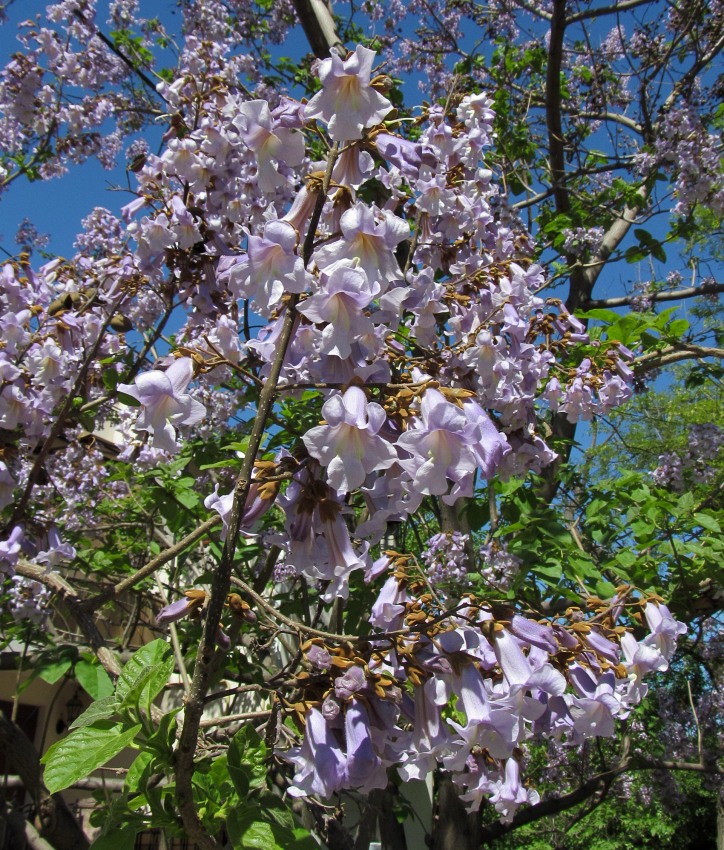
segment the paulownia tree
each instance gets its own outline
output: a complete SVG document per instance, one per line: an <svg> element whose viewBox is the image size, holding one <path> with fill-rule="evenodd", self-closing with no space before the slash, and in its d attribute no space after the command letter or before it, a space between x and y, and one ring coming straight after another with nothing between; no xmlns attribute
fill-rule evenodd
<svg viewBox="0 0 724 850"><path fill-rule="evenodd" d="M571 4L416 4L350 10L349 20L335 19L323 3L182 2L183 32L175 39L136 2L111 2L108 27L89 0L65 0L22 27L22 49L5 68L0 85L4 183L51 178L91 155L110 165L126 144L130 197L117 213L98 207L84 220L74 256L35 260L27 227L21 253L3 264L1 286L0 493L8 616L40 671L51 656L96 699L47 755L38 800L73 785L129 746L139 751L118 794L98 813L99 847L132 847L137 833L153 825L204 847L313 847L312 831L331 848L365 848L379 826L386 847L406 846L393 810L404 805L398 784L434 776L433 848L466 848L599 794L612 769L590 777L567 795L543 800L525 780L526 746L532 740L576 748L613 735L646 694L645 675L666 670L685 624L701 613L677 598L674 616L660 594L668 579L627 530L600 531L600 510L569 499L590 483L570 478L565 464L579 423L625 403L647 371L679 360L722 356L707 330L654 311L655 303L721 291L708 277L682 289L675 276L613 299L594 295L617 259L665 261L664 245L710 222L722 203L714 62L721 47L721 16L713 4L622 3L597 9ZM140 622L163 634L124 660L98 627L126 608L130 635ZM614 768L715 770L717 765L622 754ZM93 655L57 645L51 610L71 620ZM316 58L283 59L299 19ZM411 108L401 78L422 76L428 100ZM718 504L701 504L695 514L715 537ZM165 127L156 154L142 132L152 119ZM640 226L665 211L673 216L662 231ZM483 826L481 808L502 822ZM581 535L574 510L589 523Z"/></svg>

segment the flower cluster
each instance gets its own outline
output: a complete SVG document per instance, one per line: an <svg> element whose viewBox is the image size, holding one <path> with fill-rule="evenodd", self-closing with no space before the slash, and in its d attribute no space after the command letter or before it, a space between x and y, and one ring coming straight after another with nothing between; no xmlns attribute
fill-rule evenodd
<svg viewBox="0 0 724 850"><path fill-rule="evenodd" d="M291 794L304 795L381 787L394 763L404 778L421 778L440 763L453 774L473 809L488 796L504 818L536 795L521 784L518 748L533 732L576 739L609 734L645 691L641 676L666 666L681 628L658 601L640 600L652 634L642 642L620 635L613 615L593 625L538 621L434 588L467 582L464 551L471 542L460 532L434 536L422 556L428 581L410 578L403 557L371 555L391 522L404 522L429 496L449 505L474 495L481 481L539 471L556 457L538 426L540 411L559 410L573 422L613 408L630 394L626 350L614 343L581 357L586 328L556 298L542 299L545 271L531 259L532 240L499 193L485 158L493 134L492 98L470 93L421 110L410 133L394 114L385 76L375 76L373 51L337 52L314 66L322 88L308 103L239 89L211 39L196 55L197 69L158 86L175 115L158 155L139 149L133 164L138 191L118 217L99 207L86 220L75 258L31 268L26 260L4 264L0 278L0 426L21 451L0 461L0 500L7 506L18 493L28 516L55 517L74 500L72 483L80 475L115 493L93 435L80 433L85 413L97 410L113 428L112 456L138 470L168 461L187 440L222 434L268 381L280 396L311 390L315 424L300 426L295 450L256 460L240 522L241 534L252 537L268 522L267 537L282 553L274 574L279 582L301 577L324 604L349 597L352 578L380 584L365 650L315 644L305 656L319 674L297 715L305 740L285 755L296 768ZM59 541L25 540L27 524L14 526L0 547L0 566L9 573L25 544L51 564L74 555ZM479 554L481 577L500 592L512 582L518 563L496 539ZM206 591L192 591L160 612L159 623L205 612ZM224 37L225 4L198 6L199 28ZM234 496L217 483L203 504L220 515L227 535ZM132 363L124 334L131 328L147 335L141 358ZM173 315L175 351L158 357L154 346ZM255 615L232 593L226 603L239 620L252 625ZM219 630L216 642L226 648L231 638ZM316 162L321 137L327 161ZM449 704L457 707L454 721L442 710ZM92 450L78 449L90 435Z"/></svg>
<svg viewBox="0 0 724 850"><path fill-rule="evenodd" d="M659 486L667 487L677 492L683 492L687 484L704 484L713 479L716 474L716 467L713 462L718 458L724 445L724 431L712 423L690 425L686 451L680 452L669 452L659 457L659 464L652 474L653 481Z"/></svg>
<svg viewBox="0 0 724 850"><path fill-rule="evenodd" d="M596 622L535 621L491 607L469 595L456 615L441 622L432 595L425 590L427 583L406 577L403 557L398 556L396 571L382 590L372 619L376 627L398 635L389 649L390 637L367 636L367 651L323 644L318 638L306 643L306 659L315 676L303 675L298 682L305 689L304 740L300 746L281 753L295 768L292 795L327 797L343 789L369 790L387 786L387 768L395 764L402 780L423 779L439 764L447 768L472 811L486 798L508 822L522 803L538 801L538 793L525 787L521 775L519 746L535 734L579 744L592 737L614 735L614 720L626 718L646 692L645 674L666 669L678 636L686 630L661 603L645 598L635 603L649 627L649 635L640 640L615 628L616 607L608 606ZM453 718L443 712L452 699L457 707ZM416 628L399 634L402 623ZM621 604L629 591L622 588Z"/></svg>
<svg viewBox="0 0 724 850"><path fill-rule="evenodd" d="M51 597L51 593L45 585L40 582L15 575L12 579L12 586L8 594L10 614L17 622L28 621L37 626L41 626L47 618L49 613L48 606Z"/></svg>
<svg viewBox="0 0 724 850"><path fill-rule="evenodd" d="M463 588L470 582L466 565L468 558L466 551L466 545L469 540L469 535L457 532L435 534L427 542L427 548L421 552L420 559L425 567L425 574L429 582L435 587L452 584Z"/></svg>

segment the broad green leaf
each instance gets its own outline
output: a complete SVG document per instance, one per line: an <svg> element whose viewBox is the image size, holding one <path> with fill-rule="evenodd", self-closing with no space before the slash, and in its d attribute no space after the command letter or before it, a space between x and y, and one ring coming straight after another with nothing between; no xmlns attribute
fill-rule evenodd
<svg viewBox="0 0 724 850"><path fill-rule="evenodd" d="M580 318L594 319L611 324L616 323L621 317L619 314L612 310L601 308L597 308L583 312L581 311L576 312L576 316Z"/></svg>
<svg viewBox="0 0 724 850"><path fill-rule="evenodd" d="M244 726L235 735L232 740L227 753L229 774L239 795L242 799L248 794L250 786L256 788L262 787L266 784L267 770L266 760L267 756L267 747L251 726Z"/></svg>
<svg viewBox="0 0 724 850"><path fill-rule="evenodd" d="M696 523L709 531L716 533L721 533L721 527L718 521L712 516L708 514L698 512L693 514L693 517Z"/></svg>
<svg viewBox="0 0 724 850"><path fill-rule="evenodd" d="M49 684L54 684L60 680L71 668L77 657L77 650L73 647L66 646L43 655L35 667L34 673Z"/></svg>
<svg viewBox="0 0 724 850"><path fill-rule="evenodd" d="M126 826L114 829L106 835L102 835L94 841L89 850L133 850L135 844L137 832L135 827L131 826Z"/></svg>
<svg viewBox="0 0 724 850"><path fill-rule="evenodd" d="M146 707L163 688L167 681L174 664L173 658L171 657L164 662L153 665L142 671L128 689L123 698L124 707L131 708Z"/></svg>
<svg viewBox="0 0 724 850"><path fill-rule="evenodd" d="M118 392L117 397L119 402L125 405L135 407L140 407L141 403L134 397L122 392Z"/></svg>
<svg viewBox="0 0 724 850"><path fill-rule="evenodd" d="M120 704L115 696L112 694L99 700L94 701L70 726L71 729L81 728L92 724L100 720L106 720L114 716L118 711Z"/></svg>
<svg viewBox="0 0 724 850"><path fill-rule="evenodd" d="M615 557L617 563L627 568L633 566L638 558L635 553L628 549L623 549L617 553Z"/></svg>
<svg viewBox="0 0 724 850"><path fill-rule="evenodd" d="M145 750L140 752L129 768L125 778L124 786L124 790L130 794L134 794L139 791L147 778L149 767L155 759L151 752Z"/></svg>
<svg viewBox="0 0 724 850"><path fill-rule="evenodd" d="M671 321L668 325L667 330L671 336L681 337L689 328L691 324L685 319L682 318Z"/></svg>
<svg viewBox="0 0 724 850"><path fill-rule="evenodd" d="M100 720L94 724L78 729L52 746L40 761L45 764L44 781L50 793L55 793L69 787L78 780L85 777L117 755L131 743L141 728L140 724L127 730L122 723L116 723L106 720Z"/></svg>
<svg viewBox="0 0 724 850"><path fill-rule="evenodd" d="M177 716L182 709L179 707L166 714L160 719L157 729L151 736L146 739L145 746L154 751L157 758L171 765L173 754L173 748L176 738Z"/></svg>
<svg viewBox="0 0 724 850"><path fill-rule="evenodd" d="M554 579L559 579L562 575L562 568L560 564L552 566L535 566L532 571L533 573L542 575Z"/></svg>
<svg viewBox="0 0 724 850"><path fill-rule="evenodd" d="M243 832L241 848L259 848L259 850L286 850L286 848L278 844L274 832L273 826L267 822L257 821L248 826L250 827Z"/></svg>
<svg viewBox="0 0 724 850"><path fill-rule="evenodd" d="M95 701L113 694L113 684L110 678L104 669L99 664L90 662L84 659L80 659L76 664L74 669L75 675L78 681L84 689Z"/></svg>
<svg viewBox="0 0 724 850"><path fill-rule="evenodd" d="M318 850L318 845L307 831L299 828L293 829L281 824L258 820L259 811L247 807L246 810L232 810L227 821L227 827L233 850Z"/></svg>
<svg viewBox="0 0 724 850"><path fill-rule="evenodd" d="M159 693L165 684L173 667L173 660L171 647L164 640L158 639L138 649L124 667L116 685L116 694L119 699L125 701L130 690L138 680L140 676L151 668L156 668L153 676L148 679L147 688L142 694L144 702L151 700ZM156 665L166 665L163 669ZM167 672L163 673L164 668Z"/></svg>

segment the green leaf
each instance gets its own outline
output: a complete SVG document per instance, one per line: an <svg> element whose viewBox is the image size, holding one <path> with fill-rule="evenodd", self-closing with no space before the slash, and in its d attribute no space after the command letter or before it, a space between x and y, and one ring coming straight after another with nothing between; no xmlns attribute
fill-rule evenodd
<svg viewBox="0 0 724 850"><path fill-rule="evenodd" d="M538 575L539 574L554 579L560 579L562 575L562 568L560 564L552 566L542 566L538 565L533 568L532 572Z"/></svg>
<svg viewBox="0 0 724 850"><path fill-rule="evenodd" d="M102 835L94 841L89 850L133 850L135 844L137 832L135 826L127 826L114 829L106 835Z"/></svg>
<svg viewBox="0 0 724 850"><path fill-rule="evenodd" d="M714 533L721 533L721 527L718 521L712 516L708 514L697 512L693 516L695 522L703 528Z"/></svg>
<svg viewBox="0 0 724 850"><path fill-rule="evenodd" d="M177 716L181 710L181 706L162 716L156 730L145 742L145 746L156 753L157 758L171 765L173 757L173 748L176 738Z"/></svg>
<svg viewBox="0 0 724 850"><path fill-rule="evenodd" d="M618 322L621 317L619 314L612 310L600 308L596 308L585 312L576 312L576 317L583 318L594 319L611 324Z"/></svg>
<svg viewBox="0 0 724 850"><path fill-rule="evenodd" d="M632 264L638 263L645 259L649 252L639 246L631 246L626 250L624 255L627 263Z"/></svg>
<svg viewBox="0 0 724 850"><path fill-rule="evenodd" d="M116 695L121 701L125 701L130 691L139 680L142 675L147 673L150 667L154 669L154 673L146 679L146 687L139 692L139 701L142 696L144 704L153 699L162 689L166 683L174 664L171 647L160 638L138 649L124 667L116 685Z"/></svg>
<svg viewBox="0 0 724 850"><path fill-rule="evenodd" d="M77 657L77 650L73 647L66 646L50 652L42 656L35 668L35 674L49 684L54 684L60 680L71 668Z"/></svg>
<svg viewBox="0 0 724 850"><path fill-rule="evenodd" d="M45 764L44 781L50 793L56 793L69 787L78 780L85 777L117 755L131 743L141 728L139 724L127 730L122 723L115 723L105 720L101 720L93 724L77 730L55 744L48 750L40 761Z"/></svg>
<svg viewBox="0 0 724 850"><path fill-rule="evenodd" d="M119 402L125 405L133 407L140 407L141 403L134 397L122 392L118 392L117 397Z"/></svg>
<svg viewBox="0 0 724 850"><path fill-rule="evenodd" d="M287 850L277 843L272 825L266 822L260 821L255 821L243 832L241 848L259 848L259 850Z"/></svg>
<svg viewBox="0 0 724 850"><path fill-rule="evenodd" d="M124 786L124 790L130 794L134 794L138 792L145 783L149 774L149 767L154 762L154 757L152 753L145 750L140 752L129 768L125 778Z"/></svg>
<svg viewBox="0 0 724 850"><path fill-rule="evenodd" d="M229 812L227 823L228 834L234 850L318 850L318 845L307 831L299 828L293 829L283 825L259 820L259 811L257 807L246 806L234 809Z"/></svg>
<svg viewBox="0 0 724 850"><path fill-rule="evenodd" d="M70 729L80 728L91 725L97 721L106 720L114 716L118 711L120 705L115 695L112 694L94 702L71 724Z"/></svg>
<svg viewBox="0 0 724 850"><path fill-rule="evenodd" d="M248 795L250 787L258 788L266 785L267 769L266 761L267 755L267 749L260 737L251 726L244 726L236 733L231 742L227 754L229 775L239 795L243 799Z"/></svg>
<svg viewBox="0 0 724 850"><path fill-rule="evenodd" d="M667 327L667 331L671 336L680 337L690 328L690 324L686 319L680 318L670 322Z"/></svg>
<svg viewBox="0 0 724 850"><path fill-rule="evenodd" d="M129 708L147 707L154 698L163 688L167 682L174 663L173 658L171 657L164 662L153 665L140 672L136 679L128 689L123 698L123 706Z"/></svg>
<svg viewBox="0 0 724 850"><path fill-rule="evenodd" d="M103 668L97 663L93 663L85 659L81 659L76 663L74 671L76 678L83 688L94 700L99 700L113 694L113 685L111 679Z"/></svg>
<svg viewBox="0 0 724 850"><path fill-rule="evenodd" d="M625 568L629 568L635 564L637 560L637 557L635 553L628 549L623 549L616 554L615 558L617 563Z"/></svg>

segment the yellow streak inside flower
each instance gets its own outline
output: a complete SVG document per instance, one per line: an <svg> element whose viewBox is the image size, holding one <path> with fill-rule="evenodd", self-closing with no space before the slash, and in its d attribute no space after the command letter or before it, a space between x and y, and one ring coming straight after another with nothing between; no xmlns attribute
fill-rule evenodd
<svg viewBox="0 0 724 850"><path fill-rule="evenodd" d="M337 92L336 105L338 110L343 110L348 107L354 110L359 108L361 97L360 99L361 90L359 82L359 78L355 75L349 75L340 79Z"/></svg>

